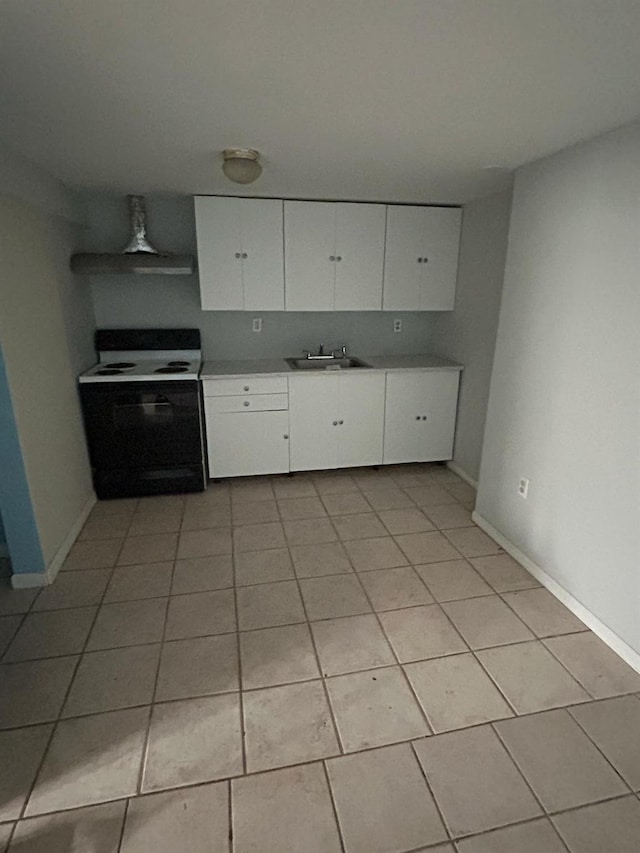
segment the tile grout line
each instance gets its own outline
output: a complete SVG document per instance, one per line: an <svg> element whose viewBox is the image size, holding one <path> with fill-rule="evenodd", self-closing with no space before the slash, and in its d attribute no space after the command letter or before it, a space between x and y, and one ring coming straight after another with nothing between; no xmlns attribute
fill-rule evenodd
<svg viewBox="0 0 640 853"><path fill-rule="evenodd" d="M375 609L367 590L360 580L358 573L352 563L352 567L373 614L385 640L393 656L405 682L427 726L427 735L432 735L434 731L430 721L426 712L418 698L416 693L393 645L385 630L383 623L378 613ZM351 557L346 553L351 563Z"/></svg>
<svg viewBox="0 0 640 853"><path fill-rule="evenodd" d="M282 528L287 550L294 574L295 581L305 618L305 622L314 653L315 661L322 687L325 700L329 713L336 743L340 754L344 754L344 750L333 706L332 706L328 689L324 679L322 667L318 651L300 581L291 550L291 545L283 521L281 520ZM336 529L329 518L329 522L336 536L338 535ZM277 514L281 517L279 506Z"/></svg>
<svg viewBox="0 0 640 853"><path fill-rule="evenodd" d="M568 667L554 652L544 641L544 639L554 639L557 637L548 637L538 640L541 644L553 658L570 676L585 692L591 700L595 700L596 698L592 692L587 687L578 677L578 676L571 672ZM582 634L586 632L574 632ZM594 632L588 630L589 634ZM562 637L566 635L558 635Z"/></svg>
<svg viewBox="0 0 640 853"><path fill-rule="evenodd" d="M415 745L416 740L409 741L412 755L417 764L428 791L431 797L447 837L447 840L453 843L453 835L440 805L433 789L427 774L419 758ZM419 739L423 740L424 738Z"/></svg>
<svg viewBox="0 0 640 853"><path fill-rule="evenodd" d="M542 801L527 778L523 770L522 770L509 749L506 743L501 736L494 722L489 723L490 728L508 759L515 769L517 773L524 782L534 799L540 809L543 816L548 817L549 813Z"/></svg>
<svg viewBox="0 0 640 853"><path fill-rule="evenodd" d="M247 775L247 755L246 732L246 721L244 709L244 694L240 630L239 608L237 588L236 563L236 556L233 533L234 529L233 525L231 529L232 547L232 552L231 556L233 589L234 609L236 628L235 632L236 638L237 669L238 673L238 691L240 722L240 733L243 775ZM231 786L230 788L230 801L231 799Z"/></svg>
<svg viewBox="0 0 640 853"><path fill-rule="evenodd" d="M342 853L346 853L346 845L341 824L339 819L337 805L333 789L331 783L327 765L327 759L323 759L321 762L328 791L339 840Z"/></svg>
<svg viewBox="0 0 640 853"><path fill-rule="evenodd" d="M147 765L151 735L151 729L156 701L157 688L162 661L167 629L171 591L173 584L180 538L180 534L178 534L171 571L171 575L169 587L169 595L165 599L164 615L153 687L149 704L146 727L136 785L135 796L141 794ZM186 500L183 500L183 504L181 516L181 524L186 510Z"/></svg>
<svg viewBox="0 0 640 853"><path fill-rule="evenodd" d="M475 661L480 667L482 671L488 678L500 695L504 700L508 707L513 713L513 718L524 716L528 716L519 713L514 705L510 700L502 689L493 675L484 664L477 654L477 650L472 649L471 652Z"/></svg>
<svg viewBox="0 0 640 853"><path fill-rule="evenodd" d="M77 660L55 720L51 721L52 729L25 798L18 820L25 819L26 812L49 753L55 736L62 720L62 714L78 672L83 656L94 628L105 596L116 566L118 557L124 545L124 537L115 558L108 581L103 591L96 609L92 623L87 633L82 650L78 655Z"/></svg>
<svg viewBox="0 0 640 853"><path fill-rule="evenodd" d="M243 775L227 776L213 780L206 780L184 785L175 785L136 795L123 795L97 802L57 809L28 817L27 820L48 816L67 813L110 804L148 798L161 794L179 793L212 785L226 784L283 770L312 766L330 760L336 760L344 756L336 755L314 760L263 769ZM585 808L625 799L637 800L640 796L640 792L625 792L574 806L548 812L543 810L541 814L499 825L488 829L457 836L457 840L484 835L499 829L533 822L544 819L552 819L556 816L578 811ZM438 735L428 736L428 735L406 741L400 741L346 753L344 757L361 755L395 746L406 744L413 748L416 743ZM3 822L4 825L20 820L15 818ZM447 842L434 842L430 847Z"/></svg>
<svg viewBox="0 0 640 853"><path fill-rule="evenodd" d="M176 537L175 550L172 561L171 576L169 586L169 595L156 598L165 598L165 607L162 632L159 645L159 651L151 699L148 705L139 705L135 707L148 707L147 722L136 786L136 790L133 796L137 797L142 795L142 787L148 759L152 723L154 710L157 704L156 699L158 683L166 637L168 621L170 600L171 600L177 560L183 524L187 508L187 495L183 495L180 516L180 520ZM154 565L142 563L141 565ZM159 534L148 534L153 536ZM140 600L150 600L148 599L136 599ZM136 563L130 565L140 565Z"/></svg>
<svg viewBox="0 0 640 853"><path fill-rule="evenodd" d="M131 800L128 797L125 801L125 807L124 805L122 824L120 830L118 842L114 853L121 853L123 843L124 839L125 829L127 822L129 810Z"/></svg>
<svg viewBox="0 0 640 853"><path fill-rule="evenodd" d="M532 716L552 710L594 704L628 696L638 699L634 692L614 694L598 698L590 698L581 703L573 701L566 705L559 705L520 713L514 710L514 716L519 717ZM476 657L476 652L503 648L539 642L535 639L516 642L501 646L489 647L477 650L470 649L441 654L434 657L417 659L398 664L403 667L413 664L458 657L469 653ZM15 666L33 662L37 660L55 660L61 657L89 656L109 651L120 651L124 649L161 645L157 642L149 642L114 647L70 655L64 655L53 658L41 658L15 662ZM79 719L113 711L146 707L150 704L146 702L140 702L132 705L127 705L120 708L113 708L102 711L92 711L60 717L60 721ZM153 704L166 704L181 701L190 698L202 698L206 696L229 695L238 691L230 689L211 693L199 694L193 697L182 697L160 700ZM316 677L278 683L275 685L247 688L243 691L249 693L256 692L274 686L292 686L296 684L317 681ZM326 678L334 678L361 672L375 672L381 669L393 667L396 663L377 666L368 666L363 669L357 669L333 675L326 676ZM2 727L0 731L13 731L24 728L29 728L57 722L56 717L48 720ZM167 640L166 643L182 642L193 639L204 639L210 637L218 637L229 636L237 632L233 631L212 635L208 634L174 640ZM290 627L307 624L303 621L288 623L264 628L249 629L241 633L253 633L264 630L268 630L272 627ZM352 618L361 615L373 615L367 612L345 616L331 617L320 620L314 620L308 624ZM509 705L513 707L480 659L476 659ZM448 730L453 731L469 728L484 724L491 721L485 722ZM382 613L396 613L396 609ZM12 662L4 666L13 666ZM499 720L511 718L496 718Z"/></svg>
<svg viewBox="0 0 640 853"><path fill-rule="evenodd" d="M571 720L576 724L596 750L628 789L634 794L638 794L622 775L605 753L576 716L571 711L569 707L565 708L565 709ZM624 697L616 697L620 699Z"/></svg>

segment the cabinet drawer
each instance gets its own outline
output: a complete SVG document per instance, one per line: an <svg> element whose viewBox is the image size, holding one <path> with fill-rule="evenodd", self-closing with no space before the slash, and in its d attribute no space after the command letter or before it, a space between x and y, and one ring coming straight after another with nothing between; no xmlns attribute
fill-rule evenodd
<svg viewBox="0 0 640 853"><path fill-rule="evenodd" d="M203 379L203 393L205 397L219 397L226 396L263 394L267 395L276 394L286 394L288 390L287 377L257 377L238 379Z"/></svg>
<svg viewBox="0 0 640 853"><path fill-rule="evenodd" d="M288 394L253 394L255 395L212 397L206 399L206 413L223 413L261 411L271 411L288 410Z"/></svg>

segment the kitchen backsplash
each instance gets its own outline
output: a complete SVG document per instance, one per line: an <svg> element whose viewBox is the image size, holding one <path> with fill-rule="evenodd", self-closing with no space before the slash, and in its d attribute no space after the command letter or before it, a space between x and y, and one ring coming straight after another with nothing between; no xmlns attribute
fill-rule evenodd
<svg viewBox="0 0 640 853"><path fill-rule="evenodd" d="M435 321L434 314L411 312L299 312L214 312L200 310L198 276L140 276L117 275L91 277L91 287L97 327L174 326L193 326L201 329L204 355L206 359L275 357L295 355L305 348L316 348L321 341L328 348L346 345L356 354L383 354L428 352ZM197 253L192 197L147 195L148 235L151 242L161 250ZM88 251L117 251L127 243L128 219L125 197L106 193L86 193L84 197L87 225L84 249ZM253 317L262 317L262 330L259 334L252 331ZM402 319L402 333L393 333L393 319Z"/></svg>

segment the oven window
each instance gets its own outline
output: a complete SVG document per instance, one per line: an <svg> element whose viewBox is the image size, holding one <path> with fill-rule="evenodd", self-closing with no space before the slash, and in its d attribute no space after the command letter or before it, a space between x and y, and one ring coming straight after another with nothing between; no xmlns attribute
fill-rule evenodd
<svg viewBox="0 0 640 853"><path fill-rule="evenodd" d="M140 400L128 402L115 402L112 409L113 423L116 430L147 429L157 426L168 426L177 418L176 405L162 395L154 394L140 394Z"/></svg>

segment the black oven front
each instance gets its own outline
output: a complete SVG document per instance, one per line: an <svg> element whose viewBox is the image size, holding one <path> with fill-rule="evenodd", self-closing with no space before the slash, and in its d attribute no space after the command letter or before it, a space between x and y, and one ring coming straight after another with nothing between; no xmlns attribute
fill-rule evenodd
<svg viewBox="0 0 640 853"><path fill-rule="evenodd" d="M200 491L206 487L200 383L196 380L175 380L171 381L149 381L83 383L79 387L95 490L99 498L105 498L173 492Z"/></svg>

